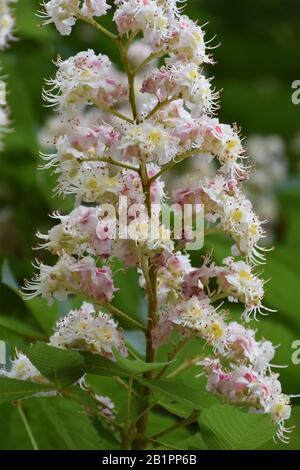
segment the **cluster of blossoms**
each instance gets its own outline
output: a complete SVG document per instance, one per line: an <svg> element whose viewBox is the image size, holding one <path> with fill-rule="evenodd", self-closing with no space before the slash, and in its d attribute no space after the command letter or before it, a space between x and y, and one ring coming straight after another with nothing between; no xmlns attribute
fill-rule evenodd
<svg viewBox="0 0 300 470"><path fill-rule="evenodd" d="M85 52L80 52L75 56L63 61L60 59L57 60L58 71L55 78L47 82L51 87L51 91L45 93L45 98L51 103L57 106L59 110L72 116L77 114L79 109L89 103L98 105L111 106L121 98L126 96L127 90L125 86L114 77L112 65L108 57L102 54L96 55L92 49Z"/></svg>
<svg viewBox="0 0 300 470"><path fill-rule="evenodd" d="M254 367L249 359L250 366L242 364L237 365L235 360L235 367L224 368L219 358L216 359L208 358L200 363L204 366L208 379L207 390L227 399L231 403L237 405L245 405L249 406L250 411L256 413L270 413L273 423L278 425L277 437L284 442L288 442L288 437L285 435L292 430L285 427L285 420L289 419L291 415L291 408L289 396L283 394L281 384L278 379L279 375L268 370L267 371ZM244 334L242 339L237 337L237 341L245 341ZM245 344L241 348L246 350ZM270 348L269 355L273 354Z"/></svg>
<svg viewBox="0 0 300 470"><path fill-rule="evenodd" d="M285 421L290 415L289 397L282 394L278 377L270 371L275 349L269 341L255 339L255 331L228 319L229 313L219 301L242 304L242 321L248 322L259 313L271 311L263 305L264 283L255 272L255 265L264 262L264 255L259 243L264 234L263 226L242 190L242 184L249 176L249 167L238 127L220 123L215 116L217 96L203 70L203 64L213 63L202 28L183 14L176 0L115 0L114 19L119 35L113 35L93 19L105 14L109 7L105 1L52 0L44 3L45 22L54 23L61 34L69 34L77 19L94 25L117 42L125 64L127 76L115 70L107 57L90 49L66 60L58 59L56 75L43 95L58 110L60 131L54 136L55 153L43 155L45 168L51 168L58 177L57 193L75 197L75 207L69 215L53 214L60 222L45 235L41 234L42 246L59 258L54 266L38 263L39 273L33 281L27 283L28 296L41 295L49 301L65 299L68 294L79 294L91 302L72 312L58 324L50 343L55 346L87 350L113 358L113 346L126 355L123 337L114 320L103 313L96 314L94 305L116 314L110 307L116 290L112 272L112 264L114 257L123 262L125 268L136 267L149 304L149 319L147 331L147 361L151 361L155 349L168 341L173 330L185 337L197 338L211 347L212 355L201 362L208 379L208 389L223 396L232 403L248 405L250 411L269 413L278 426L278 436L284 440ZM172 231L159 222L159 237L149 240L146 221L154 204L162 203L167 198L179 207L189 204L203 204L206 232L221 232L233 240L231 255L217 266L207 254L201 266L193 267L186 249L184 237L179 243L172 239ZM167 196L163 177L165 171L187 158L214 161L215 173L205 177L198 170L183 186ZM137 229L134 237L116 237L116 218L109 214L109 205L113 206L116 215L120 217L119 196L127 197L128 219ZM149 68L152 61L164 57L162 67ZM146 214L141 209L130 213L133 204L145 204ZM132 42L139 33L142 38L138 43Z"/></svg>
<svg viewBox="0 0 300 470"><path fill-rule="evenodd" d="M5 49L10 41L14 39L13 33L15 22L11 9L11 5L17 1L15 0L0 0L0 50Z"/></svg>
<svg viewBox="0 0 300 470"><path fill-rule="evenodd" d="M55 332L50 339L50 344L57 347L85 350L113 359L113 347L117 348L126 357L127 352L122 334L118 329L117 323L105 313L100 312L96 315L94 306L85 302L80 309L70 311L67 316L57 323Z"/></svg>
<svg viewBox="0 0 300 470"><path fill-rule="evenodd" d="M95 259L89 256L84 257L79 259L63 253L56 264L53 266L49 266L42 263L38 263L39 273L32 281L27 282L25 288L28 292L26 296L29 299L37 295L44 297L50 305L54 299L62 301L66 299L69 294L81 294L96 301L110 301L116 289L113 284L111 270L110 266L97 267Z"/></svg>
<svg viewBox="0 0 300 470"><path fill-rule="evenodd" d="M42 18L44 18L44 24L54 23L58 31L63 35L70 35L72 28L75 24L77 19L83 16L88 19L93 19L93 17L99 17L105 15L110 7L105 0L51 0L43 3L44 10L41 13Z"/></svg>

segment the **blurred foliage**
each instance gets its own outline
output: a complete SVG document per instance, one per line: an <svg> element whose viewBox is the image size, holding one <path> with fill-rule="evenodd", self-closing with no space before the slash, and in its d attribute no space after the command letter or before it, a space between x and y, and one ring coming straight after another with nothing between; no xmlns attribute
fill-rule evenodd
<svg viewBox="0 0 300 470"><path fill-rule="evenodd" d="M278 191L281 210L276 236L276 250L268 254L268 263L263 269L265 278L270 280L266 286L266 301L268 306L278 309L276 313L254 325L262 335L279 345L275 363L289 365L280 371L285 393L300 393L299 380L300 366L291 364L292 342L300 337L300 253L299 246L300 214L299 155L289 144L300 130L300 107L291 103L291 82L299 78L300 46L300 2L296 0L230 0L189 0L186 13L206 26L208 40L212 37L211 48L221 42L221 46L213 50L217 65L207 71L216 77L215 84L217 89L222 89L220 119L225 122L238 122L244 135L255 133L264 134L276 133L284 137L288 145L291 172L288 183ZM45 172L37 171L38 159L38 133L52 110L44 107L41 97L44 78L53 75L56 69L52 61L58 56L67 57L83 49L90 47L107 54L118 64L118 52L109 40L85 25L77 24L71 37L60 37L52 26L41 28L35 13L38 9L39 0L20 0L16 6L18 39L9 50L1 54L2 74L7 77L12 128L6 139L4 152L0 155L0 258L10 263L4 265L2 274L0 320L0 339L10 342L11 350L15 346L22 347L32 341L47 338L55 321L73 305L73 301L49 307L40 298L26 303L18 295L18 287L32 272L31 260L36 254L31 248L36 244L35 233L37 229L43 232L50 228L51 222L47 215L54 209L67 210L71 205L71 201L52 197L53 178ZM77 404L69 401L65 405L56 396L47 407L43 398L26 400L24 407L30 418L34 433L38 436L40 448L74 449L78 448L95 449L105 447L108 432L97 423L96 431L90 419L81 414ZM0 406L0 413L7 425L0 430L0 449L27 449L31 447L15 407L5 403ZM135 272L121 273L117 273L117 284L121 289L116 300L118 306L139 318L145 311ZM203 436L197 430L192 437L184 430L167 437L173 445L204 448L211 439L204 431L213 417L208 415L199 420ZM109 378L91 376L90 383L103 395L112 393L122 401L122 390ZM293 434L290 446L274 446L273 442L261 443L264 448L300 449L300 407L295 407L292 420L299 427ZM219 260L230 252L228 241L212 236L206 242L206 248L213 247ZM153 416L150 426L156 432L172 424L173 420L161 413ZM131 331L127 336L133 348L143 351L144 346L143 336ZM195 369L182 375L186 384L194 382ZM52 430L45 434L41 429L41 424ZM166 351L162 350L160 361L166 360ZM43 259L48 255L39 252L38 257ZM113 447L110 435L108 448ZM236 444L219 442L223 446ZM248 436L241 436L247 443ZM196 263L200 255L195 254Z"/></svg>

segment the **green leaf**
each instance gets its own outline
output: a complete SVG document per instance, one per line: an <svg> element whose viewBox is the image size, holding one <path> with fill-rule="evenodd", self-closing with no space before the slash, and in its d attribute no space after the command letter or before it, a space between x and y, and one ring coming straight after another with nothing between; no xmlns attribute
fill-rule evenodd
<svg viewBox="0 0 300 470"><path fill-rule="evenodd" d="M199 388L195 388L188 386L183 382L178 380L171 380L165 379L157 380L153 380L137 377L136 380L142 384L147 386L155 392L159 397L163 396L168 398L173 401L181 403L191 408L191 410L201 410L208 407L213 406L216 402L216 398L204 391Z"/></svg>
<svg viewBox="0 0 300 470"><path fill-rule="evenodd" d="M40 297L26 301L26 305L32 315L35 319L35 320L43 331L49 336L53 333L54 326L60 315L60 310L61 304L54 303L53 305L49 306L45 300Z"/></svg>
<svg viewBox="0 0 300 470"><path fill-rule="evenodd" d="M85 371L84 360L80 354L76 351L66 349L62 349L50 346L42 342L38 342L26 351L27 355L31 361L40 372L45 377L56 384L60 387L63 387L74 383L83 376Z"/></svg>
<svg viewBox="0 0 300 470"><path fill-rule="evenodd" d="M83 406L84 408L96 413L98 413L99 410L97 406L97 402L87 393L81 388L80 387L76 385L72 385L63 390L62 393L65 398L68 399L72 400Z"/></svg>
<svg viewBox="0 0 300 470"><path fill-rule="evenodd" d="M279 320L284 321L294 328L300 333L299 320L300 299L299 282L299 277L298 272L293 265L296 259L298 267L300 262L300 257L297 253L286 250L276 250L268 256L268 262L264 267L264 278L270 278L270 282L266 285L265 292L265 302L272 307L278 310L280 312L271 315L280 316ZM293 259L293 264L290 260Z"/></svg>
<svg viewBox="0 0 300 470"><path fill-rule="evenodd" d="M232 406L226 405L217 405L203 411L200 416L199 421L200 428L205 442L209 449L228 450L253 450L258 448L271 439L275 433L275 428L271 421L270 416L265 414L258 414L242 412Z"/></svg>
<svg viewBox="0 0 300 470"><path fill-rule="evenodd" d="M50 427L51 433L55 436L59 436L59 445L61 449L76 450L98 450L110 448L111 444L100 437L88 416L83 413L82 407L73 401L58 397L44 398L36 398L35 405L38 411L39 419L43 424L43 429Z"/></svg>
<svg viewBox="0 0 300 470"><path fill-rule="evenodd" d="M206 445L200 432L197 433L180 442L180 444L175 443L177 446L180 445L180 448L184 450L208 450L207 446Z"/></svg>
<svg viewBox="0 0 300 470"><path fill-rule="evenodd" d="M101 356L87 352L80 352L80 354L84 360L84 365L86 372L92 375L96 375L112 377L115 376L124 377L128 377L130 374L119 367L117 364L110 360Z"/></svg>
<svg viewBox="0 0 300 470"><path fill-rule="evenodd" d="M160 406L162 407L174 415L175 415L182 418L186 418L190 415L192 410L191 406L187 406L187 405L182 403L170 402L169 398L165 397L165 398L159 401Z"/></svg>
<svg viewBox="0 0 300 470"><path fill-rule="evenodd" d="M173 426L178 423L178 419L173 416L155 410L149 415L148 431L148 435L152 436ZM166 434L166 435L158 437L156 440L161 443L165 447L170 444L178 449L182 449L181 442L192 436L188 427L180 427L177 429L173 429L172 432Z"/></svg>
<svg viewBox="0 0 300 470"><path fill-rule="evenodd" d="M35 339L33 340L38 340L47 339L43 335L43 333L37 329L27 324L13 318L2 315L0 315L0 338L1 336L1 326L9 330L18 335L30 340Z"/></svg>
<svg viewBox="0 0 300 470"><path fill-rule="evenodd" d="M8 260L4 260L4 261L1 268L1 282L12 290L20 296L20 293L19 286L11 270Z"/></svg>
<svg viewBox="0 0 300 470"><path fill-rule="evenodd" d="M13 379L5 377L0 377L0 403L7 401L12 401L17 400L39 393L54 390L55 386L48 384L37 384L32 382Z"/></svg>
<svg viewBox="0 0 300 470"><path fill-rule="evenodd" d="M119 351L115 347L113 350L116 360L117 364L123 369L131 375L136 375L154 370L159 369L169 364L168 362L160 363L146 363L138 359L132 360L127 359L123 357Z"/></svg>

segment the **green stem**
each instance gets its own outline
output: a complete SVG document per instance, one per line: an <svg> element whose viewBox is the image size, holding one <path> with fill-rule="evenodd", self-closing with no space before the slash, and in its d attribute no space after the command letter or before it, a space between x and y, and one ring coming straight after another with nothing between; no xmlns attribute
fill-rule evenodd
<svg viewBox="0 0 300 470"><path fill-rule="evenodd" d="M157 445L155 446L163 447L167 449L174 450L182 450L179 448L171 445L171 444L158 441L147 436L139 433L135 433L132 437L133 438L137 441L139 440L143 440L147 443L151 443Z"/></svg>
<svg viewBox="0 0 300 470"><path fill-rule="evenodd" d="M134 75L138 75L142 70L145 67L152 61L156 59L160 58L173 52L171 49L167 49L167 50L160 51L155 53L151 53L146 59L133 70Z"/></svg>
<svg viewBox="0 0 300 470"><path fill-rule="evenodd" d="M221 293L216 293L215 295L211 297L211 301L212 303L216 301L221 300L228 297L228 294L227 294L220 292Z"/></svg>
<svg viewBox="0 0 300 470"><path fill-rule="evenodd" d="M99 303L99 305L100 305L110 313L116 316L135 327L145 332L147 330L145 326L142 325L142 324L130 317L126 314L117 308L110 304L106 303Z"/></svg>
<svg viewBox="0 0 300 470"><path fill-rule="evenodd" d="M148 325L146 333L146 362L151 363L155 362L156 351L153 347L152 340L152 330L155 326L157 321L157 293L156 289L157 279L156 281L157 275L156 270L150 265L149 274L149 281L151 285L153 296L148 294ZM148 409L140 418L137 422L137 429L139 434L144 435L147 430L149 418L149 413L150 409ZM147 440L143 439L138 439L133 442L133 449L145 449L147 446ZM145 386L143 389L143 396L148 402L150 397L151 391L149 387ZM144 377L149 379L153 378L153 370L144 374ZM148 286L148 293L150 289Z"/></svg>
<svg viewBox="0 0 300 470"><path fill-rule="evenodd" d="M90 103L102 110L114 115L115 116L129 123L133 124L134 121L132 119L116 110L115 108L106 106L102 103L95 100L90 100Z"/></svg>
<svg viewBox="0 0 300 470"><path fill-rule="evenodd" d="M157 272L155 266L151 265L151 261L148 255L145 259L143 252L142 254L141 263L145 278L148 297L148 323L146 333L146 362L151 363L155 362L156 351L153 347L152 338L152 330L155 328L157 320ZM143 191L145 195L147 210L149 218L151 218L152 209L150 185L147 170L146 161L142 159L140 168L140 172L142 181ZM137 422L137 432L141 435L145 435L147 430L149 417L149 411L146 411ZM133 441L133 449L145 449L147 446L147 440L143 439L137 439ZM149 387L145 386L143 388L143 396L148 403L149 401L151 391ZM146 378L152 378L154 375L153 371L142 374Z"/></svg>
<svg viewBox="0 0 300 470"><path fill-rule="evenodd" d="M167 171L168 171L178 164L185 160L186 159L192 156L200 154L207 154L210 152L197 148L195 148L183 153L179 154L172 160L167 164L162 167L160 171L150 178L149 180L150 184Z"/></svg>
<svg viewBox="0 0 300 470"><path fill-rule="evenodd" d="M157 400L151 403L136 417L135 422L139 422L144 415L150 412L152 408L159 404L159 400Z"/></svg>
<svg viewBox="0 0 300 470"><path fill-rule="evenodd" d="M157 112L161 109L174 101L179 99L180 97L178 96L176 96L169 99L167 99L161 102L158 102L156 106L148 113L144 119L144 120L148 120L149 119Z"/></svg>
<svg viewBox="0 0 300 470"><path fill-rule="evenodd" d="M138 115L135 95L135 73L131 69L128 58L128 48L131 42L131 37L124 46L122 43L120 36L117 41L123 61L124 65L125 71L127 75L129 91L129 101L131 106L133 118L134 121L139 122L139 117Z"/></svg>
<svg viewBox="0 0 300 470"><path fill-rule="evenodd" d="M23 409L20 401L18 401L17 406L18 411L27 433L31 443L34 450L39 450L36 441L32 432L29 424Z"/></svg>
<svg viewBox="0 0 300 470"><path fill-rule="evenodd" d="M199 417L200 411L196 410L192 412L190 416L169 427L164 430L159 432L152 436L150 438L155 440L160 437L164 436L181 428L189 425L196 421Z"/></svg>
<svg viewBox="0 0 300 470"><path fill-rule="evenodd" d="M122 436L122 450L128 450L130 447L130 435L131 425L130 420L131 402L133 386L133 376L130 376L129 380L128 391L127 405L126 412L125 423L124 430Z"/></svg>
<svg viewBox="0 0 300 470"><path fill-rule="evenodd" d="M112 39L115 41L117 40L118 36L112 33L96 21L92 18L83 16L79 14L76 14L77 18L91 25L103 33L111 39Z"/></svg>
<svg viewBox="0 0 300 470"><path fill-rule="evenodd" d="M139 168L133 166L113 159L110 157L91 157L87 158L84 158L80 160L82 163L92 161L106 162L105 163L120 167L121 168L127 169L139 173Z"/></svg>
<svg viewBox="0 0 300 470"><path fill-rule="evenodd" d="M134 75L138 75L145 66L149 64L152 60L154 60L159 57L158 53L151 53L146 59L133 70Z"/></svg>
<svg viewBox="0 0 300 470"><path fill-rule="evenodd" d="M192 338L184 338L184 340L180 342L170 354L169 353L168 359L169 361L173 361L177 355L184 347L190 340ZM171 367L172 363L170 364L168 364L165 366L163 368L157 375L155 378L158 379L162 377L167 370Z"/></svg>
<svg viewBox="0 0 300 470"><path fill-rule="evenodd" d="M102 105L98 105L98 107L99 107L119 118L131 124L133 124L134 121L130 118L116 110L116 109L111 107L107 108Z"/></svg>
<svg viewBox="0 0 300 470"><path fill-rule="evenodd" d="M199 356L192 358L188 359L185 361L177 368L168 374L166 378L168 379L172 378L176 376L180 373L184 371L193 365L201 359L200 356Z"/></svg>

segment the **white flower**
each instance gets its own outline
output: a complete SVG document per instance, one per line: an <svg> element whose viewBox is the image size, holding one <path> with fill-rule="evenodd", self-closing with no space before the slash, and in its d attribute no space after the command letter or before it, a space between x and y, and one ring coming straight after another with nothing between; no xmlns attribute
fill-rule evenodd
<svg viewBox="0 0 300 470"><path fill-rule="evenodd" d="M113 359L113 347L116 347L124 355L128 354L124 345L124 339L121 333L118 329L118 324L106 314L101 312L96 313L93 305L85 302L80 309L70 311L67 316L57 323L55 332L50 339L50 344L57 347L64 348L69 348L83 350L87 350Z"/></svg>
<svg viewBox="0 0 300 470"><path fill-rule="evenodd" d="M223 396L228 399L230 403L241 405L250 405L249 411L258 412L269 413L274 423L278 426L277 433L277 437L284 442L289 442L284 433L291 431L285 427L285 420L289 419L291 413L290 400L288 396L282 394L281 385L278 379L278 374L270 373L258 373L249 367L242 365L233 369L228 371L224 370L219 359L207 358L198 364L204 365L208 379L207 386L207 390Z"/></svg>
<svg viewBox="0 0 300 470"><path fill-rule="evenodd" d="M264 295L263 281L252 273L252 267L243 261L234 262L233 258L226 258L223 262L230 270L226 273L225 271L225 278L230 287L228 292L231 297L237 298L245 304L246 308L246 312L245 317L249 316L252 312L261 311L262 307L262 299Z"/></svg>
<svg viewBox="0 0 300 470"><path fill-rule="evenodd" d="M126 1L117 2L120 4L115 13L114 19L121 34L131 31L142 31L146 43L155 45L160 43L162 39L168 36L168 18L162 7L159 6L156 1L150 0L132 0Z"/></svg>
<svg viewBox="0 0 300 470"><path fill-rule="evenodd" d="M17 0L0 0L0 50L5 49L8 45L9 41L14 40L13 32L15 24L15 21L11 11L10 4L15 2Z"/></svg>
<svg viewBox="0 0 300 470"><path fill-rule="evenodd" d="M84 0L83 5L81 9L81 13L86 16L90 17L95 16L99 17L105 15L107 12L111 7L111 6L107 4L106 0Z"/></svg>
<svg viewBox="0 0 300 470"><path fill-rule="evenodd" d="M127 159L132 158L142 159L144 156L147 161L154 161L161 165L167 163L174 158L179 151L179 139L171 136L167 129L166 129L161 125L150 122L146 122L139 125L133 125L127 128L126 133L121 139L118 145L119 149L122 151L123 157Z"/></svg>
<svg viewBox="0 0 300 470"><path fill-rule="evenodd" d="M38 263L39 274L31 281L27 281L24 290L29 292L23 295L29 299L40 295L47 300L49 304L53 303L53 299L60 300L65 300L69 293L83 294L90 298L94 298L101 301L111 300L115 290L113 283L111 271L109 267L105 266L101 268L97 267L93 258L88 256L78 260L64 253L54 266L49 266L42 263Z"/></svg>
<svg viewBox="0 0 300 470"><path fill-rule="evenodd" d="M16 351L16 357L12 360L11 365L11 370L8 372L1 372L1 374L7 376L7 377L25 381L28 380L36 381L40 381L41 376L40 372L39 372L26 355L20 352Z"/></svg>
<svg viewBox="0 0 300 470"><path fill-rule="evenodd" d="M198 65L209 62L211 61L206 52L206 47L203 30L199 26L186 16L182 16L171 23L170 38L168 42L171 50L169 62L180 60L184 62L194 62Z"/></svg>
<svg viewBox="0 0 300 470"><path fill-rule="evenodd" d="M51 104L55 105L64 110L71 110L89 103L97 102L106 106L110 106L121 97L126 95L127 91L123 85L114 79L111 63L107 56L100 54L96 55L92 48L84 52L80 52L74 56L64 61L60 59L57 60L58 70L54 79L46 81L52 88L48 91L44 91L44 98Z"/></svg>
<svg viewBox="0 0 300 470"><path fill-rule="evenodd" d="M54 23L57 29L61 35L70 35L72 28L76 21L76 16L79 10L79 0L50 0L42 3L44 10L40 15L44 20L44 24Z"/></svg>

